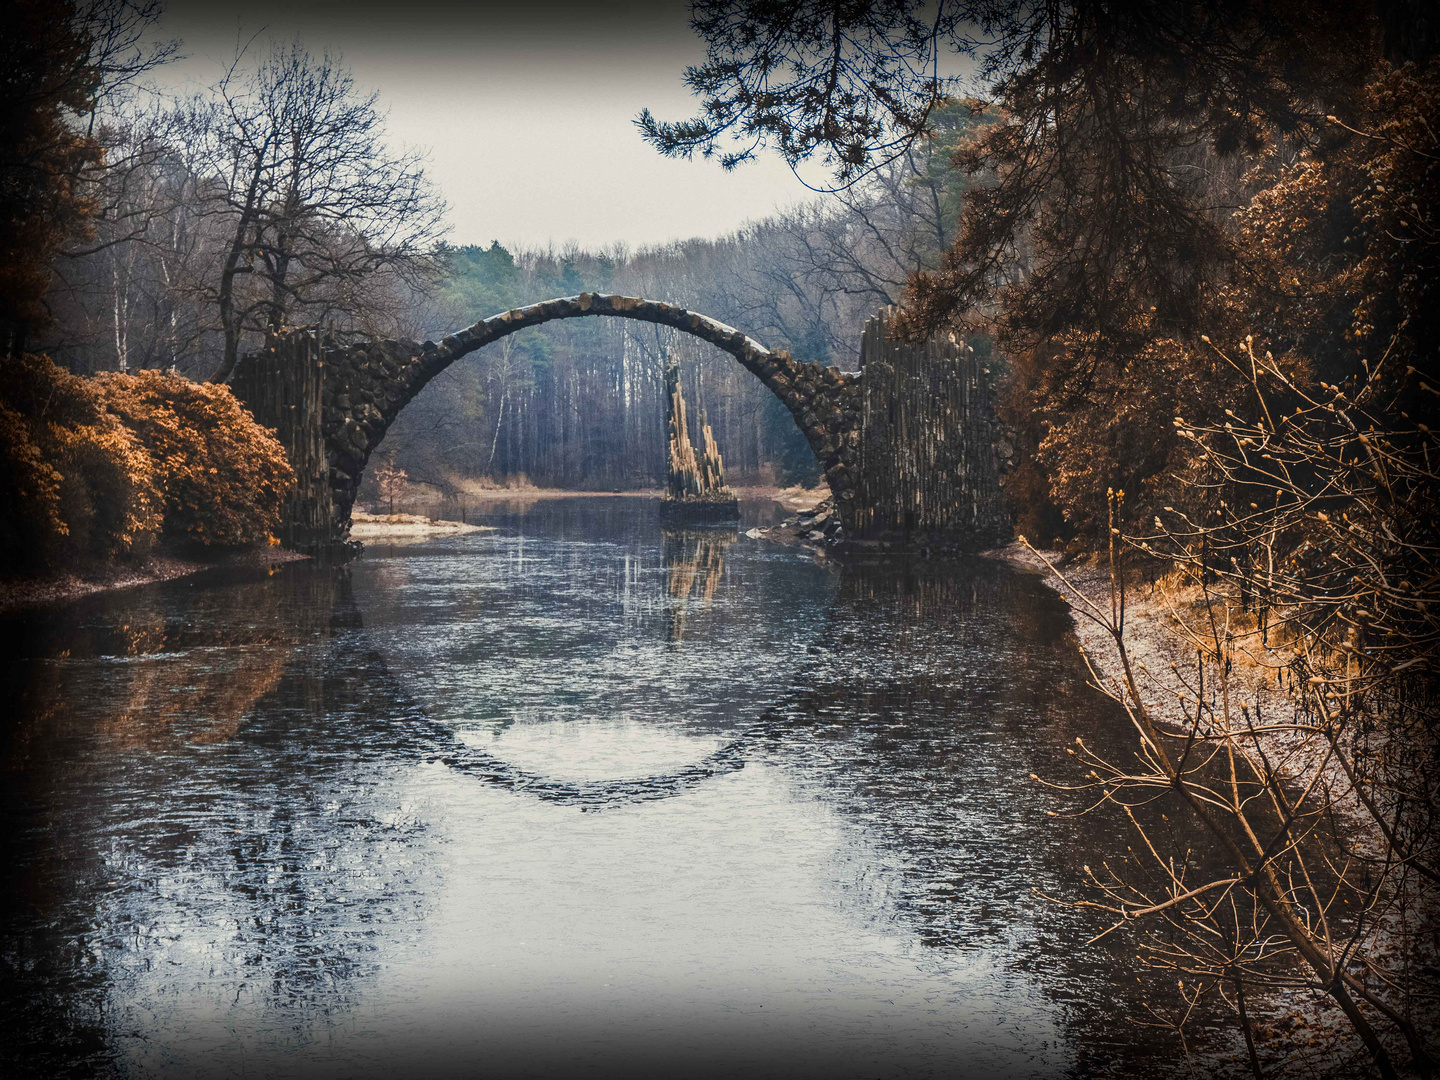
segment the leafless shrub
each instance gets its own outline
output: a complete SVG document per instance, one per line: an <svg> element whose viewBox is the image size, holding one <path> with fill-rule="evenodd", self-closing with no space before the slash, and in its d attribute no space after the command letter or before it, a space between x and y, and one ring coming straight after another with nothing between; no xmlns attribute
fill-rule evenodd
<svg viewBox="0 0 1440 1080"><path fill-rule="evenodd" d="M1220 425L1174 424L1199 450L1185 505L1209 509L1169 510L1145 534L1122 537L1124 493L1110 493L1110 594L1108 607L1074 589L1076 610L1095 621L1114 642L1119 676L1107 680L1093 662L1096 683L1125 708L1141 738L1134 762L1108 761L1082 742L1074 749L1086 779L1064 788L1094 795L1094 805L1119 806L1133 824L1139 842L1122 864L1085 870L1100 898L1080 902L1113 917L1100 936L1134 926L1140 963L1176 974L1187 1004L1181 1014L1152 1017L1180 1033L1203 997L1219 994L1238 1014L1253 1071L1262 1072L1253 1000L1307 991L1328 995L1361 1041L1380 1076L1395 1076L1400 1052L1421 1077L1434 1072L1434 903L1440 876L1435 808L1440 771L1434 704L1440 613L1435 608L1440 556L1435 499L1434 432L1394 407L1419 375L1392 376L1378 363L1345 387L1307 388L1247 338L1233 356L1221 352L1251 391ZM1192 599L1179 623L1197 657L1192 667L1153 673L1136 664L1125 635L1126 550L1169 560ZM1157 694L1177 703L1173 711L1153 707Z"/></svg>

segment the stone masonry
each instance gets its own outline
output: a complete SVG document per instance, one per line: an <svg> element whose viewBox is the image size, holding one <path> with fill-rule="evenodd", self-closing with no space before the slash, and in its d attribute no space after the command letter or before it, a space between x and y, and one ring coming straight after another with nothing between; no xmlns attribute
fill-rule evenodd
<svg viewBox="0 0 1440 1080"><path fill-rule="evenodd" d="M821 465L848 536L859 539L877 515L860 504L860 491L867 486L858 479L862 457L876 458L876 446L862 454L865 405L861 376L824 365L796 361L783 351L772 351L736 329L701 314L661 302L617 295L584 293L577 296L553 299L496 315L435 343L387 339L324 349L320 416L327 484L332 494L331 541L342 541L348 533L350 515L366 464L400 411L435 377L458 359L516 331L552 320L596 316L618 317L669 326L709 342L731 354L787 406ZM284 400L284 396L254 391L262 366L267 374L275 368L275 354L285 349L284 337L273 339L265 352L242 358L231 383L263 424L279 428L283 418L269 416L266 401ZM294 332L297 357L314 337L303 331Z"/></svg>

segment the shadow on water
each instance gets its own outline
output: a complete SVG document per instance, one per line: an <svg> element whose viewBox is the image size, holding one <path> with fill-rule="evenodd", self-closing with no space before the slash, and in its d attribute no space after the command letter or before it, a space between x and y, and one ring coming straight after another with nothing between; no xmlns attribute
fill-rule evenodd
<svg viewBox="0 0 1440 1080"><path fill-rule="evenodd" d="M1034 579L984 561L821 565L801 554L724 535L661 535L649 505L589 498L494 517L498 532L369 554L351 568L290 567L270 577L167 583L5 622L7 695L0 856L6 878L0 934L0 1064L7 1075L232 1075L245 1064L267 1075L467 1075L482 1060L493 1075L1169 1075L1173 1046L1120 1018L1141 1012L1121 935L1084 950L1096 921L1034 894L1078 896L1078 865L1127 841L1117 821L1047 817L1057 800L1027 777L1068 775L1066 748L1079 733L1119 758L1133 740L1122 719L1085 685L1059 602Z"/></svg>

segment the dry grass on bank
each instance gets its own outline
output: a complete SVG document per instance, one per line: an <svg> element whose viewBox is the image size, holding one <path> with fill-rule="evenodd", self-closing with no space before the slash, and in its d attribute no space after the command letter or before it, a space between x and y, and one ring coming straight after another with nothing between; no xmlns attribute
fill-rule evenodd
<svg viewBox="0 0 1440 1080"><path fill-rule="evenodd" d="M828 484L822 482L812 487L798 485L782 488L774 486L731 486L737 497L742 500L771 499L791 513L811 510L832 496Z"/></svg>
<svg viewBox="0 0 1440 1080"><path fill-rule="evenodd" d="M528 486L498 487L480 481L465 479L456 479L455 484L458 494L453 501L467 502L510 501L517 499L536 500L563 498L610 498L621 497L652 498L659 497L662 493L660 489L600 490L579 490ZM423 502L425 498L421 497L415 501Z"/></svg>
<svg viewBox="0 0 1440 1080"><path fill-rule="evenodd" d="M1193 1062L1204 1073L1246 1070L1251 1047L1265 1075L1324 1077L1367 1074L1370 1056L1342 1007L1301 958L1307 946L1336 958L1353 983L1349 989L1394 1061L1403 1062L1440 1024L1436 995L1423 992L1427 972L1440 973L1435 926L1436 888L1423 872L1406 870L1410 858L1384 822L1400 820L1404 805L1387 805L1385 791L1356 770L1366 759L1399 753L1381 718L1367 727L1326 720L1326 696L1302 673L1315 670L1305 642L1259 620L1221 588L1200 586L1181 571L1127 574L1122 606L1105 559L1062 561L1057 552L1034 552L1018 543L988 554L1039 573L1072 607L1076 637L1098 687L1127 709L1143 738L1135 761L1104 762L1079 744L1075 774L1038 778L1056 788L1089 788L1087 801L1136 806L1186 787L1201 796L1223 829L1239 839L1251 869L1194 865L1183 843L1132 815L1137 851L1150 850L1156 866L1140 859L1088 873L1085 907L1098 911L1097 931L1108 926L1134 935L1140 964L1158 978L1181 978L1188 998L1219 994L1238 1016L1229 1052L1212 1050ZM1179 773L1144 745L1149 724ZM1280 885L1267 900L1257 878L1268 866ZM1302 914L1301 926L1284 931L1276 906ZM1184 1034L1185 1016L1144 1018ZM1123 655L1109 625L1123 612ZM1218 752L1203 772L1185 765ZM1258 838L1262 854L1244 844L1246 833Z"/></svg>
<svg viewBox="0 0 1440 1080"><path fill-rule="evenodd" d="M414 514L401 513L378 515L356 510L351 513L350 538L365 541L380 541L442 537L490 531L494 531L493 527L432 518Z"/></svg>

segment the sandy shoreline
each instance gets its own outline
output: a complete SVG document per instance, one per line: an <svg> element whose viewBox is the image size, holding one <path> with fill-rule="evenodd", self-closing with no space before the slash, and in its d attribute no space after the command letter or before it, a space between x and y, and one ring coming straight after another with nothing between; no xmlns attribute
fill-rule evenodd
<svg viewBox="0 0 1440 1080"><path fill-rule="evenodd" d="M499 487L461 482L457 486L466 499L504 500L514 498L581 498L608 497L659 498L665 494L662 488L641 488L618 490L591 490L535 487ZM787 505L798 499L801 505L811 505L830 495L828 486L823 482L810 488L799 485L782 488L772 485L729 485L740 499L772 498Z"/></svg>
<svg viewBox="0 0 1440 1080"><path fill-rule="evenodd" d="M1192 725L1194 671L1197 663L1197 648L1212 648L1200 635L1206 631L1204 612L1197 609L1198 589L1177 587L1162 578L1156 582L1128 584L1124 598L1124 643L1136 674L1138 689L1148 715L1165 731L1183 733ZM1040 575L1047 586L1060 594L1072 610L1071 621L1077 642L1105 690L1124 698L1119 652L1111 633L1087 613L1092 607L1108 618L1110 611L1110 572L1103 560L1066 562L1059 552L1043 551L1038 555L1018 541L983 554ZM1229 684L1232 699L1271 717L1287 714L1295 709L1291 688L1276 681L1277 665L1288 656L1237 640ZM1266 731L1262 737L1286 759L1288 770L1303 773L1316 766L1312 747L1302 746L1298 736L1288 731ZM1354 799L1339 799L1335 806L1360 825L1367 823ZM1339 791L1348 786L1338 765L1328 761L1327 777ZM1212 709L1222 708L1213 685L1206 694ZM1181 685L1179 675L1184 674L1193 686Z"/></svg>
<svg viewBox="0 0 1440 1080"><path fill-rule="evenodd" d="M494 531L494 527L477 525L410 514L373 515L362 511L353 511L351 517L350 539L366 542L388 542L416 540Z"/></svg>
<svg viewBox="0 0 1440 1080"><path fill-rule="evenodd" d="M469 506L478 503L528 503L566 499L616 498L659 499L665 494L662 488L649 488L614 490L583 490L530 487L507 488L486 486L462 482L458 484L460 497L445 504L448 508L456 502ZM829 487L823 483L814 487L794 486L783 488L771 485L730 485L736 497L743 501L771 499L791 511L806 509L830 496ZM418 500L422 506L425 500Z"/></svg>
<svg viewBox="0 0 1440 1080"><path fill-rule="evenodd" d="M1125 596L1125 645L1141 678L1139 688L1147 710L1158 723L1180 731L1190 724L1176 693L1158 673L1169 673L1172 663L1182 671L1196 664L1195 646L1188 642L1181 613L1190 598L1159 583L1128 586ZM1046 585L1061 595L1073 611L1071 618L1077 641L1108 688L1120 693L1120 665L1115 643L1108 631L1085 613L1091 604L1108 616L1110 608L1110 573L1104 562L1067 561L1060 552L1042 551L1038 554L1017 541L981 554L1040 575ZM1254 703L1258 694L1261 706L1267 713L1290 697L1266 677L1270 669L1255 665L1238 666L1232 677L1245 701ZM1064 576L1064 583L1051 567Z"/></svg>

